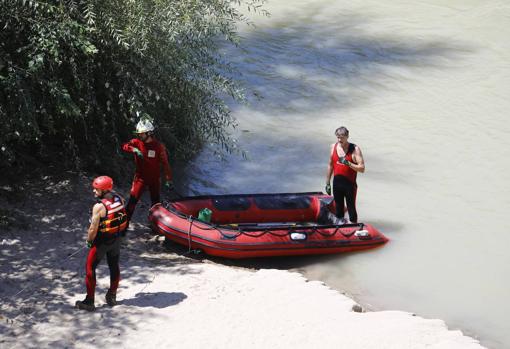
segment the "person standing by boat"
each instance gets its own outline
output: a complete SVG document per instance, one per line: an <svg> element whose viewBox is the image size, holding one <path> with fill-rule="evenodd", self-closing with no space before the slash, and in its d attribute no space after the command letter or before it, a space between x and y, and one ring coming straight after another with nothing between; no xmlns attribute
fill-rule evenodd
<svg viewBox="0 0 510 349"><path fill-rule="evenodd" d="M127 215L124 206L124 201L122 197L113 191L113 179L107 176L101 176L94 179L92 184L94 195L99 201L93 206L90 224L87 234L87 246L89 250L86 262L86 285L87 293L86 298L82 301L77 301L75 307L82 310L95 311L94 301L95 297L96 275L96 269L101 260L106 256L110 272L110 287L107 292L105 298L108 305L112 306L116 305L116 293L120 278L119 255L120 257L120 236L127 227Z"/></svg>
<svg viewBox="0 0 510 349"><path fill-rule="evenodd" d="M344 200L349 214L349 220L356 224L358 219L355 202L356 202L357 187L356 178L358 172L362 173L366 170L361 150L356 144L348 143L349 133L348 128L341 126L334 131L338 141L332 145L326 178L326 184L325 191L331 196L331 187L330 183L331 177L334 173L333 184L333 194L336 206L336 213L337 217L343 219L344 215Z"/></svg>
<svg viewBox="0 0 510 349"><path fill-rule="evenodd" d="M134 154L136 169L130 193L130 197L127 206L127 211L128 219L130 221L138 201L147 186L150 193L152 206L160 201L160 170L162 164L165 178L165 187L169 190L173 190L172 171L168 161L167 151L164 145L154 138L153 132L154 127L147 114L136 124L136 131L137 137L122 145L122 150L126 152Z"/></svg>

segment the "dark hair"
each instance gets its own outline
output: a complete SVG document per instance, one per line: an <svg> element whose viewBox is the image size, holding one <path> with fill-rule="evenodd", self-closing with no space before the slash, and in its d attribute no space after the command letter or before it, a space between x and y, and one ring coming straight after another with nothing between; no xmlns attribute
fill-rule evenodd
<svg viewBox="0 0 510 349"><path fill-rule="evenodd" d="M335 130L335 134L337 137L340 136L349 136L349 132L347 128L343 126L341 126Z"/></svg>

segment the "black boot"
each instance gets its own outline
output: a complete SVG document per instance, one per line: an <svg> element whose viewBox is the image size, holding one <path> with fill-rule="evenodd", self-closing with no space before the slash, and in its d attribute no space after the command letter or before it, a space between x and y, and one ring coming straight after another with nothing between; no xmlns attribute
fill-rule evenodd
<svg viewBox="0 0 510 349"><path fill-rule="evenodd" d="M82 301L77 301L75 304L75 308L88 311L91 312L95 310L94 300L88 299L90 298L86 298Z"/></svg>
<svg viewBox="0 0 510 349"><path fill-rule="evenodd" d="M111 293L113 292L108 291L105 296L106 303L111 307L117 305L116 298L116 293Z"/></svg>

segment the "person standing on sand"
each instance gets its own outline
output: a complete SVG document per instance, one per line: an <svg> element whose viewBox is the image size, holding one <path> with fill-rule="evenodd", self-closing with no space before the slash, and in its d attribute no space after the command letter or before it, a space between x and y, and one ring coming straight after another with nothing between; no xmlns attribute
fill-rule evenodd
<svg viewBox="0 0 510 349"><path fill-rule="evenodd" d="M135 154L134 160L135 160L136 169L130 193L130 197L127 206L127 210L128 220L130 220L135 209L137 203L143 192L146 186L149 188L152 206L160 201L160 167L163 166L165 181L165 187L169 190L173 190L172 171L168 161L167 151L164 145L155 139L153 135L154 127L147 114L145 117L140 120L136 126L136 131L137 137L122 145L122 150L126 152Z"/></svg>
<svg viewBox="0 0 510 349"><path fill-rule="evenodd" d="M358 172L362 173L366 171L361 149L355 144L348 142L349 132L346 127L342 126L334 130L338 141L331 146L331 151L326 178L326 185L325 189L328 195L331 195L331 190L330 179L334 173L333 186L333 192L336 208L336 217L343 219L344 215L344 199L347 205L347 210L349 214L349 220L354 223L357 223L358 219L355 202L356 202L357 187L356 178Z"/></svg>
<svg viewBox="0 0 510 349"><path fill-rule="evenodd" d="M89 247L89 251L86 262L86 283L87 293L86 298L82 301L77 301L75 307L82 310L93 311L95 310L94 300L95 296L96 276L96 269L102 258L106 255L110 273L110 287L106 294L105 298L108 305L112 306L116 305L116 293L120 278L119 255L120 257L120 236L127 227L127 215L124 206L124 201L122 197L113 191L113 179L107 176L101 176L94 179L92 184L95 197L99 200L93 207L91 220L87 235L87 247Z"/></svg>

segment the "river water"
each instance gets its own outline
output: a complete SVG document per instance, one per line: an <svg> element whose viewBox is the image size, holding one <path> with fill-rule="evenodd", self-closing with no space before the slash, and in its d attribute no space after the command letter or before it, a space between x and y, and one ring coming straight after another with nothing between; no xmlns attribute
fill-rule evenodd
<svg viewBox="0 0 510 349"><path fill-rule="evenodd" d="M333 288L346 291L371 310L397 309L412 312L427 318L442 318L451 329L459 329L491 348L509 348L510 280L510 225L507 217L510 210L510 125L510 1L432 1L343 1L339 0L274 1L265 6L272 17L253 16L256 27L241 27L242 49L224 49L243 73L250 103L244 106L232 105L233 112L240 124L235 134L246 153L246 159L235 155L220 159L207 148L184 171L186 194L323 191L330 146L336 140L333 131L343 124L350 130L350 141L361 146L366 162L366 173L358 176L358 211L360 220L372 223L392 240L385 246L373 251L336 256L272 261L275 266L300 270L309 278L324 281Z"/></svg>

